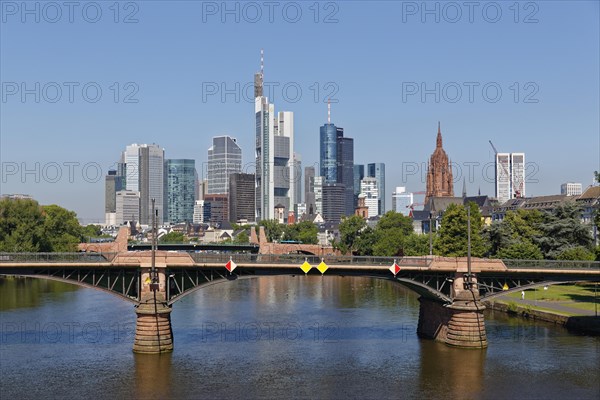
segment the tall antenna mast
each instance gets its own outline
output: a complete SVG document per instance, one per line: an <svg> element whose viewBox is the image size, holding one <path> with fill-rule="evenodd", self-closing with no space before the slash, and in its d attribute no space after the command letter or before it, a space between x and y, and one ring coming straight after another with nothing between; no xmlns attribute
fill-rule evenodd
<svg viewBox="0 0 600 400"><path fill-rule="evenodd" d="M331 107L330 100L328 97L328 124L332 123L331 122Z"/></svg>
<svg viewBox="0 0 600 400"><path fill-rule="evenodd" d="M265 78L264 77L264 51L265 50L261 49L261 77Z"/></svg>

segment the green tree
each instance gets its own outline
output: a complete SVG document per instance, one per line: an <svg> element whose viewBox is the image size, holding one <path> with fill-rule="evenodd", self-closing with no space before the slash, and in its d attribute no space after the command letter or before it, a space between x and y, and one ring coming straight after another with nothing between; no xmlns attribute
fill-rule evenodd
<svg viewBox="0 0 600 400"><path fill-rule="evenodd" d="M42 211L44 218L43 230L46 237L50 244L52 251L61 252L72 252L77 251L77 245L83 241L83 230L77 219L75 212L63 208L57 205L42 206Z"/></svg>
<svg viewBox="0 0 600 400"><path fill-rule="evenodd" d="M524 241L522 242L515 242L507 246L502 248L497 252L496 257L503 259L510 259L533 260L539 260L543 258L543 255L541 251L538 246L528 241Z"/></svg>
<svg viewBox="0 0 600 400"><path fill-rule="evenodd" d="M411 218L403 215L403 214L394 211L390 211L381 216L381 217L377 224L376 229L381 230L399 230L403 236L407 236L413 233L413 222Z"/></svg>
<svg viewBox="0 0 600 400"><path fill-rule="evenodd" d="M539 226L541 234L539 238L535 239L535 243L540 247L545 258L552 259L556 259L562 253L570 248L580 246L591 251L593 240L588 226L581 222L581 212L579 206L573 202L567 202L556 207L553 211L544 214L544 220Z"/></svg>
<svg viewBox="0 0 600 400"><path fill-rule="evenodd" d="M247 232L245 231L241 232L235 237L235 238L233 242L239 244L245 244L249 243L249 236Z"/></svg>
<svg viewBox="0 0 600 400"><path fill-rule="evenodd" d="M318 239L317 235L318 233L318 229L316 225L309 221L304 221L294 224L288 225L283 228L283 240L292 241L298 241L304 244L318 244Z"/></svg>
<svg viewBox="0 0 600 400"><path fill-rule="evenodd" d="M336 245L336 246L341 252L345 254L349 252L355 253L357 250L357 241L367 226L365 220L358 216L355 215L343 218L339 226L340 240Z"/></svg>
<svg viewBox="0 0 600 400"><path fill-rule="evenodd" d="M284 226L274 219L272 220L264 220L260 221L259 226L263 226L265 230L265 234L269 242L273 242L280 241L283 234L283 230Z"/></svg>
<svg viewBox="0 0 600 400"><path fill-rule="evenodd" d="M375 239L372 248L372 254L376 256L402 256L404 253L403 246L405 237L409 236L413 231L413 226L412 219L394 211L389 211L380 218L373 233Z"/></svg>
<svg viewBox="0 0 600 400"><path fill-rule="evenodd" d="M403 256L403 247L405 235L403 233L400 229L375 229L373 233L375 240L372 246L372 255L377 256L384 256L388 257L395 256Z"/></svg>
<svg viewBox="0 0 600 400"><path fill-rule="evenodd" d="M185 240L185 235L180 232L172 231L168 233L159 238L159 242L162 243L183 243Z"/></svg>
<svg viewBox="0 0 600 400"><path fill-rule="evenodd" d="M35 200L23 199L4 199L0 201L0 251L13 252L26 252L53 251L44 233L44 217L41 206Z"/></svg>
<svg viewBox="0 0 600 400"><path fill-rule="evenodd" d="M403 248L404 256L416 256L429 255L429 237L428 235L412 233L404 238L403 244Z"/></svg>
<svg viewBox="0 0 600 400"><path fill-rule="evenodd" d="M462 257L467 255L468 232L467 231L467 212L465 206L461 205L451 204L445 211L443 215L440 229L434 245L435 253L439 255L454 257ZM466 207L470 207L471 219L471 255L479 258L485 254L485 245L481 235L482 224L481 215L477 206L475 203L469 203Z"/></svg>
<svg viewBox="0 0 600 400"><path fill-rule="evenodd" d="M572 247L567 249L563 251L557 256L557 260L568 260L595 261L595 254L589 250L585 247L581 246Z"/></svg>
<svg viewBox="0 0 600 400"><path fill-rule="evenodd" d="M102 236L101 226L99 225L90 224L83 227L82 228L82 233L84 241L89 241L90 238L96 238Z"/></svg>
<svg viewBox="0 0 600 400"><path fill-rule="evenodd" d="M354 250L353 254L363 256L370 256L374 255L374 249L377 242L379 238L379 236L375 230L369 227L365 227L359 234L356 238L353 245L354 246Z"/></svg>

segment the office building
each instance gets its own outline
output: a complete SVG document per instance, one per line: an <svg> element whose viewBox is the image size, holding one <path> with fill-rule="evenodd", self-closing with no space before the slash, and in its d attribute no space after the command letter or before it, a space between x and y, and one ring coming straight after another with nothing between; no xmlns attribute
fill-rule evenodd
<svg viewBox="0 0 600 400"><path fill-rule="evenodd" d="M294 199L293 204L295 205L304 202L302 187L302 164L301 157L298 153L294 153L293 158L293 170L295 186L294 191Z"/></svg>
<svg viewBox="0 0 600 400"><path fill-rule="evenodd" d="M336 165L337 183L344 186L344 194L343 198L344 212L345 216L353 215L355 206L354 201L354 140L348 137L344 137L344 129L337 127L337 160Z"/></svg>
<svg viewBox="0 0 600 400"><path fill-rule="evenodd" d="M368 209L368 218L374 217L380 215L379 206L378 182L376 178L370 177L366 177L361 180L361 195L364 195L364 204Z"/></svg>
<svg viewBox="0 0 600 400"><path fill-rule="evenodd" d="M109 170L108 174L105 178L105 225L112 226L117 224L116 219L116 194L117 192L125 189L125 180L124 176L119 176L117 170Z"/></svg>
<svg viewBox="0 0 600 400"><path fill-rule="evenodd" d="M338 224L342 217L346 215L345 203L339 199L343 199L346 193L345 186L338 183L327 183L323 185L322 194L322 215L325 221L331 223Z"/></svg>
<svg viewBox="0 0 600 400"><path fill-rule="evenodd" d="M561 195L574 196L578 196L582 194L582 184L580 183L576 183L569 182L561 184Z"/></svg>
<svg viewBox="0 0 600 400"><path fill-rule="evenodd" d="M314 188L315 204L315 208L314 213L323 215L323 193L324 181L325 181L324 177L318 176L314 178Z"/></svg>
<svg viewBox="0 0 600 400"><path fill-rule="evenodd" d="M167 184L166 193L167 213L166 220L173 224L193 221L194 208L196 193L195 194L196 186L195 161L191 159L174 159L166 161L166 180Z"/></svg>
<svg viewBox="0 0 600 400"><path fill-rule="evenodd" d="M236 173L229 176L229 220L236 223L240 221L251 222L255 221L255 174Z"/></svg>
<svg viewBox="0 0 600 400"><path fill-rule="evenodd" d="M406 216L410 215L411 208L414 202L413 192L406 192L406 187L396 187L396 188L392 195L392 210L398 213L400 213Z"/></svg>
<svg viewBox="0 0 600 400"><path fill-rule="evenodd" d="M229 186L229 176L233 173L237 173L241 172L242 160L242 150L238 145L236 139L229 136L218 136L212 138L212 145L208 150L207 181L207 194L227 194Z"/></svg>
<svg viewBox="0 0 600 400"><path fill-rule="evenodd" d="M115 218L116 222L115 225L122 225L129 221L134 221L138 222L140 219L140 193L136 191L121 190L121 191L116 192L116 214Z"/></svg>
<svg viewBox="0 0 600 400"><path fill-rule="evenodd" d="M140 201L139 220L141 224L151 224L153 212L151 199L155 199L155 206L158 211L158 225L164 221L164 211L166 207L164 200L165 183L164 176L164 149L155 144L132 144L127 146L122 158L126 165L125 167L126 173L125 186L127 191L139 192L140 196Z"/></svg>
<svg viewBox="0 0 600 400"><path fill-rule="evenodd" d="M229 222L229 217L228 194L206 194L204 201L204 205L205 209L210 204L210 215L209 219L204 221L204 223L209 223L215 226L220 226L224 222Z"/></svg>
<svg viewBox="0 0 600 400"><path fill-rule="evenodd" d="M305 182L304 189L305 193L304 202L306 206L306 210L307 214L311 215L316 213L315 196L314 189L315 167L311 166L305 168L304 180Z"/></svg>
<svg viewBox="0 0 600 400"><path fill-rule="evenodd" d="M386 210L385 201L385 164L381 163L371 163L367 165L367 177L376 178L377 182L378 202L378 215L384 214ZM368 203L368 197L367 200Z"/></svg>
<svg viewBox="0 0 600 400"><path fill-rule="evenodd" d="M287 216L288 211L293 209L295 182L295 175L293 171L294 127L294 117L292 112L279 112L276 116L274 104L270 103L263 93L264 72L262 50L261 53L261 71L255 75L255 116L256 138L256 180L255 193L256 221L275 219L275 207L279 205L284 207L283 214Z"/></svg>
<svg viewBox="0 0 600 400"><path fill-rule="evenodd" d="M526 196L525 179L525 153L496 153L495 172L496 177L495 182L495 195L500 205L511 199L518 198L522 198Z"/></svg>
<svg viewBox="0 0 600 400"><path fill-rule="evenodd" d="M356 164L353 166L354 180L354 187L353 185L354 193L354 203L355 209L358 205L358 195L360 194L361 182L362 180L365 176L365 172L364 165L360 164Z"/></svg>

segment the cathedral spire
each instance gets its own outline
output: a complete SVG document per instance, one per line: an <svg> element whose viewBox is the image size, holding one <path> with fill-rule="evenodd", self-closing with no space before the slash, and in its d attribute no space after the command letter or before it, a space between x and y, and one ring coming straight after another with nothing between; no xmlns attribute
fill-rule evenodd
<svg viewBox="0 0 600 400"><path fill-rule="evenodd" d="M438 120L438 130L436 143L436 147L441 148L442 146L442 139L440 123Z"/></svg>
<svg viewBox="0 0 600 400"><path fill-rule="evenodd" d="M467 179L463 178L463 182L462 197L465 198L467 197L467 195L466 180Z"/></svg>

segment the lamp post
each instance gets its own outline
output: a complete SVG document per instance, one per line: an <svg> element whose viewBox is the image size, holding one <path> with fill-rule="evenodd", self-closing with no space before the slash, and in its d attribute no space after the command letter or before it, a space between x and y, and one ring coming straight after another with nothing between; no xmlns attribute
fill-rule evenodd
<svg viewBox="0 0 600 400"><path fill-rule="evenodd" d="M151 290L156 291L158 284L157 286L158 281L157 277L155 259L156 259L157 237L157 229L156 225L157 219L157 214L158 210L155 209L155 199L153 198L151 199L152 207L152 239L151 250L152 248L151 257Z"/></svg>
<svg viewBox="0 0 600 400"><path fill-rule="evenodd" d="M467 283L466 283L468 290L472 290L471 271L471 230L470 211L470 207L467 203L467 225L468 235L467 258L467 270L468 268L467 277Z"/></svg>
<svg viewBox="0 0 600 400"><path fill-rule="evenodd" d="M429 215L429 255L432 256L432 212L430 212Z"/></svg>

